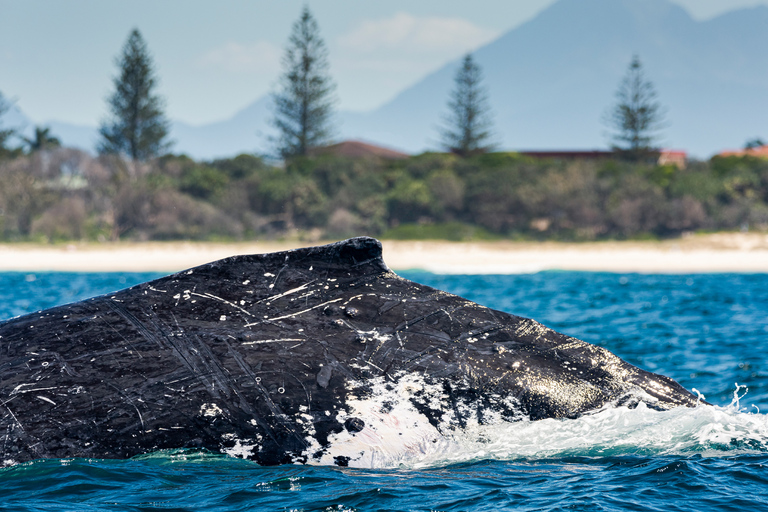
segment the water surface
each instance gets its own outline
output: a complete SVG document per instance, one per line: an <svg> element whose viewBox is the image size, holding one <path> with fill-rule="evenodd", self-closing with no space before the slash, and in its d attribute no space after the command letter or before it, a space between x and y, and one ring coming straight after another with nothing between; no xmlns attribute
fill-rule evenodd
<svg viewBox="0 0 768 512"><path fill-rule="evenodd" d="M199 510L222 511L281 510L735 510L768 510L768 415L768 384L766 349L768 345L768 275L717 274L707 275L654 275L560 272L505 276L444 276L409 271L405 277L461 295L488 306L535 319L552 328L605 347L635 365L667 375L702 393L713 406L660 412L644 408L608 410L574 420L545 420L485 429L451 441L442 452L389 469L288 466L265 468L246 461L200 452L165 452L119 461L75 459L37 461L0 470L0 510L29 511L132 510ZM0 319L120 289L158 276L158 274L0 273Z"/></svg>

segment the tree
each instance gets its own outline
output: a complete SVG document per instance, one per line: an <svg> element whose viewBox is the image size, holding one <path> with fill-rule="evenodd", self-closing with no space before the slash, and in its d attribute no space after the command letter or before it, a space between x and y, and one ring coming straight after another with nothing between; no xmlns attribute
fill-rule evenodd
<svg viewBox="0 0 768 512"><path fill-rule="evenodd" d="M319 33L319 28L309 9L305 6L300 17L294 24L283 59L284 73L281 78L281 91L273 96L275 116L272 124L281 132L277 139L278 151L283 158L306 155L311 149L328 143L332 134L331 121L335 99L333 95L335 85L329 75L329 67L326 47Z"/></svg>
<svg viewBox="0 0 768 512"><path fill-rule="evenodd" d="M644 158L654 151L653 147L658 138L656 134L664 125L664 110L657 100L657 95L653 84L645 78L644 72L639 57L635 55L616 93L617 102L606 117L606 124L615 132L612 137L614 150L623 153L628 159L639 160Z"/></svg>
<svg viewBox="0 0 768 512"><path fill-rule="evenodd" d="M3 125L2 119L5 114L9 111L11 107L11 103L4 98L2 92L0 92L0 155L1 155L10 149L6 145L9 139L15 134L15 130L11 128L2 129Z"/></svg>
<svg viewBox="0 0 768 512"><path fill-rule="evenodd" d="M123 47L122 54L116 61L120 71L119 75L113 80L115 91L108 100L111 117L102 124L99 131L102 139L99 146L99 152L103 154L126 154L133 160L143 160L160 155L171 146L168 140L169 124L163 113L164 101L153 92L156 85L154 67L146 45L139 31L134 29Z"/></svg>
<svg viewBox="0 0 768 512"><path fill-rule="evenodd" d="M37 126L35 129L35 133L33 138L24 137L23 139L29 148L30 152L60 147L61 143L59 139L50 134L50 128Z"/></svg>
<svg viewBox="0 0 768 512"><path fill-rule="evenodd" d="M471 54L467 54L455 76L455 85L448 103L449 113L445 120L447 127L442 130L442 143L445 148L461 156L467 156L486 152L492 148L488 142L492 125L487 93L481 84L482 80L482 73L480 68L474 61Z"/></svg>

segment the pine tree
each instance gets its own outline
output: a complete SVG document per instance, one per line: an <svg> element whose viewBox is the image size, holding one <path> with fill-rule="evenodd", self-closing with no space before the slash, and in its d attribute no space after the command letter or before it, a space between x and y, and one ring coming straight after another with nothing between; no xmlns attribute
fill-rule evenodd
<svg viewBox="0 0 768 512"><path fill-rule="evenodd" d="M15 130L11 128L3 129L3 116L11 109L11 103L6 100L0 91L0 156L10 149L6 145L10 138L15 134Z"/></svg>
<svg viewBox="0 0 768 512"><path fill-rule="evenodd" d="M482 80L482 73L480 68L474 61L471 54L467 54L455 76L455 86L452 92L448 103L449 113L445 120L447 127L442 130L442 144L448 150L462 156L468 156L489 151L492 147L488 142L491 135L492 122L490 116L487 93L481 84Z"/></svg>
<svg viewBox="0 0 768 512"><path fill-rule="evenodd" d="M320 35L318 25L306 5L300 17L294 24L283 59L284 73L281 78L281 91L273 96L275 116L272 123L279 131L279 136L276 141L278 153L284 158L306 155L311 149L328 143L332 133L331 121L335 99L332 94L336 87L329 75L328 52Z"/></svg>
<svg viewBox="0 0 768 512"><path fill-rule="evenodd" d="M148 159L161 154L168 150L170 146L168 140L169 124L164 115L162 99L154 93L156 82L152 61L145 43L139 31L134 28L123 48L122 54L116 61L120 71L119 76L113 80L115 91L108 100L110 119L102 124L99 131L102 139L99 146L99 153L125 154L135 161Z"/></svg>
<svg viewBox="0 0 768 512"><path fill-rule="evenodd" d="M612 137L614 150L633 160L639 160L647 157L654 152L654 145L657 141L657 132L664 127L664 109L657 100L657 95L653 84L646 78L638 56L634 56L616 94L617 102L607 116L606 122L615 132Z"/></svg>

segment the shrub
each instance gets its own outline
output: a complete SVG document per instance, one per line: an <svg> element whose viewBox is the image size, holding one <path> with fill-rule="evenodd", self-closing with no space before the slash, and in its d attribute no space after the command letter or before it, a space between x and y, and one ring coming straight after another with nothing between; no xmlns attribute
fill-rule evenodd
<svg viewBox="0 0 768 512"><path fill-rule="evenodd" d="M33 221L31 227L31 235L36 236L42 236L49 241L76 240L82 238L85 232L85 222L87 218L87 214L85 202L81 197L69 196L45 210L42 215Z"/></svg>
<svg viewBox="0 0 768 512"><path fill-rule="evenodd" d="M198 240L216 238L241 238L243 233L242 224L221 212L212 205L195 199L173 190L166 190L157 191L151 195L148 207L148 223L143 226L144 236L149 239L159 240L178 239L189 239Z"/></svg>
<svg viewBox="0 0 768 512"><path fill-rule="evenodd" d="M257 156L250 154L241 154L231 159L219 159L210 163L210 166L221 171L231 180L241 180L264 171L268 169L262 159Z"/></svg>
<svg viewBox="0 0 768 512"><path fill-rule="evenodd" d="M436 218L444 220L460 212L464 206L464 198L466 190L466 186L464 182L453 170L447 169L440 169L431 172L426 181L432 200L430 207L432 213Z"/></svg>
<svg viewBox="0 0 768 512"><path fill-rule="evenodd" d="M179 190L193 197L209 201L219 197L225 189L229 181L228 176L221 170L213 167L203 166L194 166L183 171L179 183Z"/></svg>

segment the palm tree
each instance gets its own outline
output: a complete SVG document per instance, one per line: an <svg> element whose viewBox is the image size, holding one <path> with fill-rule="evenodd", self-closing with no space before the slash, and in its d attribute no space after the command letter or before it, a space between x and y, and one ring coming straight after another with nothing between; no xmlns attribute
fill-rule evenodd
<svg viewBox="0 0 768 512"><path fill-rule="evenodd" d="M42 150L55 148L61 146L60 140L50 134L50 128L37 126L35 129L34 138L29 138L23 137L24 142L26 143L29 149L30 153Z"/></svg>

